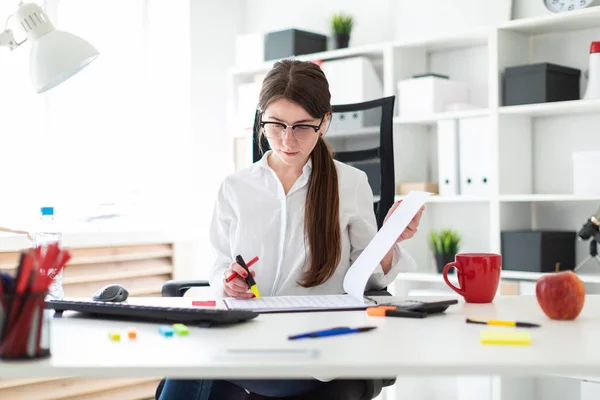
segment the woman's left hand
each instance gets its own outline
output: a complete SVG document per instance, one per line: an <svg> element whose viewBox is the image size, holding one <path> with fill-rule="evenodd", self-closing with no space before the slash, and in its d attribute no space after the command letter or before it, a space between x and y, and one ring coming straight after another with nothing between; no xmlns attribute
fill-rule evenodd
<svg viewBox="0 0 600 400"><path fill-rule="evenodd" d="M424 206L422 206L396 241L396 243L412 238L416 234L420 221L422 215L424 210ZM388 212L384 221L385 222L391 215L399 205L401 201L397 201L399 202L394 203Z"/></svg>

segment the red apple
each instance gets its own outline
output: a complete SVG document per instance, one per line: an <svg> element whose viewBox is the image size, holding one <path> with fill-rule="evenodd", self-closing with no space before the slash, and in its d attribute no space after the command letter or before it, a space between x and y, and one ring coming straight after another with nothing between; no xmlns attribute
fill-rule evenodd
<svg viewBox="0 0 600 400"><path fill-rule="evenodd" d="M539 304L543 311L550 319L557 320L574 320L580 313L583 307L585 298L585 288L582 280L572 271L564 271L545 275L538 279L536 285L536 296Z"/></svg>

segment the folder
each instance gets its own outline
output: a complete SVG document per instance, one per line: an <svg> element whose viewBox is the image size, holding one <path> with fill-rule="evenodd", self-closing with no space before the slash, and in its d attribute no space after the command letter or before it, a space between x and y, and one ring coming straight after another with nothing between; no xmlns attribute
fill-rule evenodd
<svg viewBox="0 0 600 400"><path fill-rule="evenodd" d="M438 166L438 188L440 196L455 196L460 194L459 159L458 136L458 123L454 118L449 120L443 120L438 122L437 140Z"/></svg>
<svg viewBox="0 0 600 400"><path fill-rule="evenodd" d="M460 190L462 195L479 196L488 196L490 183L489 184L490 156L491 156L489 136L489 121L488 117L473 117L460 119L458 123L459 139L459 162Z"/></svg>

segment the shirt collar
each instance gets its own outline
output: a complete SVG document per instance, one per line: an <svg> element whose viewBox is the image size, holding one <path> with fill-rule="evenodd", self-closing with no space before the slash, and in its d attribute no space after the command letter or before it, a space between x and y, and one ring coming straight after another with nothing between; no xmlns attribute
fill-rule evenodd
<svg viewBox="0 0 600 400"><path fill-rule="evenodd" d="M263 168L267 170L271 170L271 168L268 163L268 158L269 156L272 152L272 150L267 150L261 158L256 164L257 168ZM312 168L312 159L310 156L303 168L303 174L308 174L311 172Z"/></svg>

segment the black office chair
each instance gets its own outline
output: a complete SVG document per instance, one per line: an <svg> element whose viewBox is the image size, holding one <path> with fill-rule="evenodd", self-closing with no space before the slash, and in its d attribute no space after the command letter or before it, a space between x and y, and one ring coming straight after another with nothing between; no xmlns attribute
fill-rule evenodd
<svg viewBox="0 0 600 400"><path fill-rule="evenodd" d="M334 151L334 158L362 170L366 173L374 195L374 207L378 229L380 229L387 214L394 202L395 192L394 152L393 143L393 118L395 95L383 98L359 103L332 106L332 122L324 138L330 144ZM255 115L253 149L253 162L258 161L269 148L267 140L263 137L260 145L258 140L259 116L258 110Z"/></svg>
<svg viewBox="0 0 600 400"><path fill-rule="evenodd" d="M324 137L334 149L336 159L365 171L374 194L374 207L378 229L382 226L387 212L394 203L395 189L393 141L393 113L395 96L355 104L337 105L332 106L332 122L327 133ZM345 381L336 380L324 385L324 393L316 395L320 398L334 399L332 393L335 393L335 399L368 400L378 397L384 387L393 385L397 378L383 378ZM170 280L162 286L162 297L182 297L191 287L209 287L209 282L200 280ZM253 149L253 162L258 161L269 147L267 141L263 137L262 152L258 142L259 116L258 110L255 115ZM366 296L390 296L389 292L385 289L364 292ZM349 146L343 141L352 137L360 141L359 146ZM158 399L164 385L164 378L157 388L156 399Z"/></svg>

